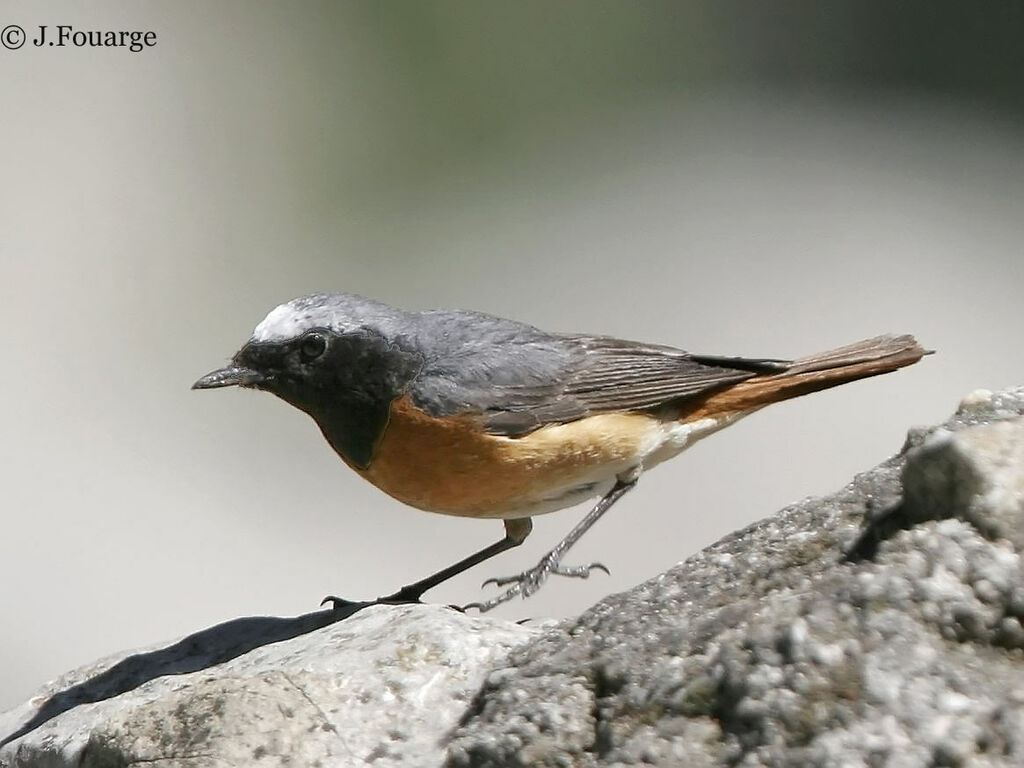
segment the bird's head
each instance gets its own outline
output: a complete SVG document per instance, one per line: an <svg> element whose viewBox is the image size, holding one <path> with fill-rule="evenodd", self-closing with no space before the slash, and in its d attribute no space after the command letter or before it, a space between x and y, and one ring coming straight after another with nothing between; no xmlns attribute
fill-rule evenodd
<svg viewBox="0 0 1024 768"><path fill-rule="evenodd" d="M382 303L351 294L317 294L295 299L275 308L255 328L251 337L226 366L203 376L192 385L193 390L237 386L269 391L321 421L321 417L338 409L390 402L414 375L421 361L405 335L406 313Z"/></svg>

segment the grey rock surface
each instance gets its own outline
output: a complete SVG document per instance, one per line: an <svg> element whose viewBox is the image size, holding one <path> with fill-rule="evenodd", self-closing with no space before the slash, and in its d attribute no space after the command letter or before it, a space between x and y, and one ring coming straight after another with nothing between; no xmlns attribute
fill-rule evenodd
<svg viewBox="0 0 1024 768"><path fill-rule="evenodd" d="M24 705L0 717L0 739L36 726L0 749L0 765L99 768L151 763L170 768L216 768L220 766L379 766L438 765L444 760L443 736L455 725L489 669L503 660L509 649L540 630L463 614L438 606L371 606L342 620L316 627L338 617L325 610L296 620L256 619L233 622L197 639L123 658L111 658L73 672L46 687ZM280 622L285 622L290 637L280 638Z"/></svg>
<svg viewBox="0 0 1024 768"><path fill-rule="evenodd" d="M244 618L192 635L173 645L104 660L52 682L21 707L0 716L0 767L97 767L152 763L162 766L600 766L623 765L704 766L1024 766L1024 388L998 394L974 392L945 425L911 431L903 451L828 498L806 500L720 541L654 580L604 600L575 620L534 627L460 614L438 606L375 606L347 615L323 611L294 619Z"/></svg>
<svg viewBox="0 0 1024 768"><path fill-rule="evenodd" d="M512 653L505 668L493 671L449 745L448 766L590 766L646 764L680 766L1024 766L1024 572L1021 559L1024 532L1024 388L999 394L975 392L942 427L912 431L903 451L829 498L808 500L726 538L654 580L603 601L577 619L560 624Z"/></svg>

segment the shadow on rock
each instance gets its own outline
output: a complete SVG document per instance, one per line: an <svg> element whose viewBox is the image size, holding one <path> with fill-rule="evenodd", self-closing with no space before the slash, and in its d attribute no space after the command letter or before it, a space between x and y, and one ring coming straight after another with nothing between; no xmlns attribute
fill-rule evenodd
<svg viewBox="0 0 1024 768"><path fill-rule="evenodd" d="M80 705L102 701L130 691L158 677L191 673L223 663L263 646L291 639L348 618L374 602L339 602L334 609L322 610L290 618L274 617L244 617L228 621L192 634L165 648L128 656L100 674L53 695L43 704L35 715L14 733L0 740L1 747L27 734L53 718Z"/></svg>

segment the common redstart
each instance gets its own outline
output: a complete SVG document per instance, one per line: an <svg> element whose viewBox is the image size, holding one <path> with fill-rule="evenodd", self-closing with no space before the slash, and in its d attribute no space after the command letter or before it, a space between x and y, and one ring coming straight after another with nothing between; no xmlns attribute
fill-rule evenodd
<svg viewBox="0 0 1024 768"><path fill-rule="evenodd" d="M648 470L710 434L767 405L914 364L926 353L911 335L884 335L793 361L693 354L675 348L602 336L547 333L529 325L481 313L457 310L405 311L355 294L314 294L282 304L268 314L228 366L205 375L192 386L197 389L238 386L269 391L312 416L342 461L383 491L416 509L457 516L502 519L506 533L500 541L379 601L417 602L428 589L524 541L532 530L531 518L599 496L596 506L535 566L515 576L488 580L508 589L492 599L470 605L484 612L518 595L529 597L552 574L584 578L601 565L563 566L563 554Z"/></svg>

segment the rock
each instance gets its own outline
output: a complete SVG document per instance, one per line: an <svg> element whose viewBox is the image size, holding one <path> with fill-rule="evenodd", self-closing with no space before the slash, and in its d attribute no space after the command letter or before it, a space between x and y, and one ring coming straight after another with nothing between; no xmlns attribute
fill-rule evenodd
<svg viewBox="0 0 1024 768"><path fill-rule="evenodd" d="M72 673L0 719L0 735L11 732L0 752L2 766L119 766L154 761L164 766L276 765L543 766L667 765L694 766L1024 766L1024 388L1003 393L973 392L945 425L911 431L903 451L827 498L806 500L722 540L655 579L602 601L578 618L542 627L525 627L428 606L374 606L346 618L325 611L296 619L244 619L200 633L169 647L106 661Z"/></svg>
<svg viewBox="0 0 1024 768"><path fill-rule="evenodd" d="M726 538L654 580L603 601L577 619L564 622L511 653L506 669L493 672L450 742L447 766L586 766L634 764L697 766L1024 766L1024 573L1021 556L1024 509L1024 388L996 395L979 392L942 428L913 431L902 454L868 472L831 497L806 501Z"/></svg>
<svg viewBox="0 0 1024 768"><path fill-rule="evenodd" d="M914 520L958 518L970 523L989 539L1008 539L1017 552L1024 548L1024 439L1024 421L1019 419L972 427L956 433L943 429L931 434L921 447L910 453L904 474L904 507Z"/></svg>
<svg viewBox="0 0 1024 768"><path fill-rule="evenodd" d="M490 619L464 615L440 606L372 606L353 614L322 611L295 619L244 619L214 628L170 647L103 661L69 674L44 689L27 704L0 717L0 734L19 734L28 722L33 728L0 749L0 765L99 768L154 762L169 768L235 766L358 766L439 765L445 757L441 737L455 725L490 668L502 662L510 647L523 642L540 630Z"/></svg>

